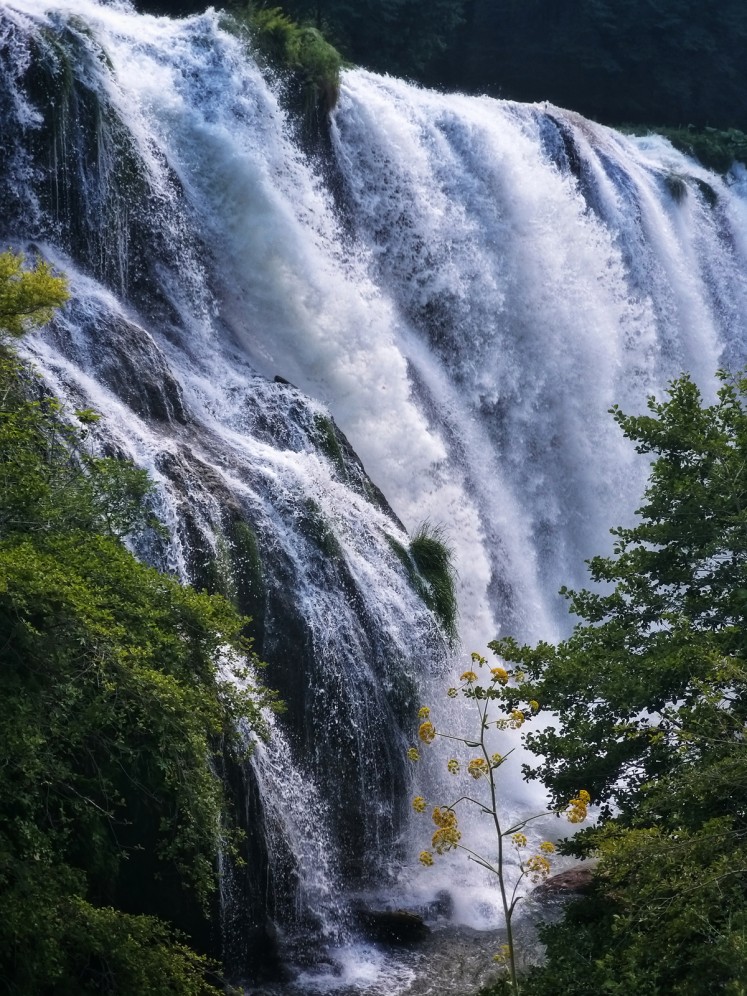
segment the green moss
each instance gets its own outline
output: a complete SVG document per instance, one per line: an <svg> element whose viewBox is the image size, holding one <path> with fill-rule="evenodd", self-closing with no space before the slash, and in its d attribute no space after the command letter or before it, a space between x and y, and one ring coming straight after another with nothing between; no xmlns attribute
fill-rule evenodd
<svg viewBox="0 0 747 996"><path fill-rule="evenodd" d="M233 601L236 608L243 614L251 617L254 622L252 629L255 636L263 629L266 591L264 580L262 560L256 535L249 525L242 520L236 520L229 529L230 555L235 589Z"/></svg>
<svg viewBox="0 0 747 996"><path fill-rule="evenodd" d="M333 463L343 477L348 477L343 453L334 424L328 416L317 414L314 419L315 440L319 448Z"/></svg>
<svg viewBox="0 0 747 996"><path fill-rule="evenodd" d="M312 499L308 499L304 502L299 521L300 532L315 545L328 557L335 559L343 557L342 549L338 540L318 505Z"/></svg>
<svg viewBox="0 0 747 996"><path fill-rule="evenodd" d="M413 587L428 607L436 616L450 641L455 641L457 634L457 618L458 610L455 586L456 574L453 564L453 556L443 537L442 531L426 522L420 526L412 538L409 551L391 535L386 536L389 546L402 564Z"/></svg>
<svg viewBox="0 0 747 996"><path fill-rule="evenodd" d="M215 553L212 562L212 570L215 580L215 590L235 605L236 597L236 587L230 548L224 534L218 533L216 537Z"/></svg>
<svg viewBox="0 0 747 996"><path fill-rule="evenodd" d="M191 568L195 586L211 594L219 594L226 598L237 611L252 621L245 634L260 644L263 635L266 591L258 542L255 533L245 521L238 519L229 524L225 531L216 531L214 548L209 546L201 532L193 525L189 532L189 542L191 553Z"/></svg>
<svg viewBox="0 0 747 996"><path fill-rule="evenodd" d="M88 36L88 30L76 23L72 26L45 29L33 47L33 58L24 82L31 102L41 111L41 121L28 135L28 153L37 164L46 164L35 189L42 207L56 222L65 252L85 260L96 278L130 297L137 281L149 274L159 247L154 245L149 177L129 130L95 83L101 64L107 65L107 53ZM129 265L124 267L122 253L127 246ZM14 209L23 217L23 204Z"/></svg>
<svg viewBox="0 0 747 996"><path fill-rule="evenodd" d="M720 173L725 173L736 159L747 163L747 134L737 129L721 130L706 128L701 131L690 129L664 129L661 133L670 140L675 147L699 160L703 165Z"/></svg>
<svg viewBox="0 0 747 996"><path fill-rule="evenodd" d="M57 88L63 99L68 99L72 93L75 80L72 63L67 50L61 42L57 33L48 28L43 28L40 32L40 37L47 46L47 53L39 53L42 57L42 62L53 84Z"/></svg>

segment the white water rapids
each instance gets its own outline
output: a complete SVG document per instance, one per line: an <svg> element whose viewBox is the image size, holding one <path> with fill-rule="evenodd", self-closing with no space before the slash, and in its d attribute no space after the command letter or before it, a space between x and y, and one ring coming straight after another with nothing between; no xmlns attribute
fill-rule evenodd
<svg viewBox="0 0 747 996"><path fill-rule="evenodd" d="M79 0L0 0L0 31L9 104L31 140L43 113L20 83L34 55L23 38L52 38L66 26L89 57L81 73L125 127L152 195L150 203L163 235L163 256L154 259L170 316L166 321L135 295L128 206L94 220L108 269L66 242L60 217L41 223L44 169L17 155L6 160L6 204L25 203L25 226L9 222L2 236L20 246L33 239L70 276L75 302L53 336L42 337L30 348L52 388L75 404L82 398L107 414L110 444L150 469L160 487L161 515L176 531L184 498L163 470L162 455L180 452L168 429L136 410L101 376L102 316L135 323L182 391L185 405L204 433L199 454L287 559L324 677L324 709L337 716L331 689L349 682L369 693L334 722L349 723L363 755L369 725L387 703L379 675L419 665L422 699L441 696L445 685L432 621L412 593L383 535L407 539L383 512L336 477L327 461L293 436L293 417L308 425L328 410L409 532L426 520L443 528L459 577L460 638L467 653L503 632L525 640L556 639L569 625L557 588L584 584L584 559L610 550L609 526L630 521L648 470L607 414L612 403L635 412L684 370L711 396L716 368L744 364L747 315L747 183L740 168L718 178L656 137L630 138L557 108L437 93L360 70L345 70L326 161L303 153L272 84L214 11L182 21L136 15L128 4ZM414 860L421 842L412 838L406 867L395 870L403 903L451 888L461 921L482 927L497 921L495 889L457 859L423 872ZM359 602L332 589L288 524L310 496L331 527ZM281 792L282 766L271 752L259 752L260 782L275 798L278 825L285 793L297 795L304 780L294 768ZM106 120L100 122L95 173L69 179L103 191L121 165L107 143ZM542 802L516 775L503 789L510 813ZM211 529L218 500L206 487L194 514ZM182 539L173 539L165 566L188 577ZM272 444L257 431L257 409L276 418ZM385 970L369 950L361 988ZM308 833L312 824L286 810L288 833ZM301 390L282 395L264 380L278 374ZM380 670L370 666L372 628L379 633ZM315 778L334 761L317 757ZM60 124L63 150L73 126Z"/></svg>

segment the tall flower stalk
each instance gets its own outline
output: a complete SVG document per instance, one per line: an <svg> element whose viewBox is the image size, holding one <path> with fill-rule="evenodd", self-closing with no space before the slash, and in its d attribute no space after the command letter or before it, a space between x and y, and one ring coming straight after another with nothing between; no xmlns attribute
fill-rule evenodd
<svg viewBox="0 0 747 996"><path fill-rule="evenodd" d="M507 941L493 959L507 968L514 995L520 994L512 921L515 910L522 897L520 887L525 878L537 885L549 876L555 844L544 840L535 852L530 849L527 835L523 832L531 822L554 813L563 815L572 823L580 823L586 818L590 795L583 788L561 809L544 811L513 823L504 819L500 808L497 773L515 748L503 754L491 752L487 741L490 729L517 730L539 712L540 706L536 700L522 698L523 674L500 665L489 667L486 658L473 652L470 668L461 674L458 685L448 688L448 698L464 697L474 702L478 720L476 736L471 739L436 729L429 706L422 706L419 711L418 738L423 745L432 745L437 738L449 741L470 755L465 759L449 758L445 766L453 777L465 772L483 787L478 797L463 793L447 805L434 805L431 814L435 829L432 835L430 848L420 853L420 862L427 867L434 865L434 854L442 855L452 850L463 850L470 859L494 875L498 881L506 927ZM493 821L497 848L495 858L490 859L463 843L457 807L474 806ZM507 859L510 848L517 860L519 873L512 887L507 879ZM429 806L424 796L416 796L411 804L416 812L425 813ZM420 760L420 748L411 746L407 756L413 761Z"/></svg>

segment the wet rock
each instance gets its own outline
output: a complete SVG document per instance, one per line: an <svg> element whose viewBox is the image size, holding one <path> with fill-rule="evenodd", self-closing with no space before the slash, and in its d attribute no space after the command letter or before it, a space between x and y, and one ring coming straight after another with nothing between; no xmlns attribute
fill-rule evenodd
<svg viewBox="0 0 747 996"><path fill-rule="evenodd" d="M580 894L586 893L590 890L594 873L594 866L586 864L570 868L548 878L535 892L558 895L564 895L573 893Z"/></svg>
<svg viewBox="0 0 747 996"><path fill-rule="evenodd" d="M454 901L452 896L447 890L443 889L437 893L434 900L427 905L426 910L426 916L429 918L438 918L448 920L452 918L454 910Z"/></svg>
<svg viewBox="0 0 747 996"><path fill-rule="evenodd" d="M359 925L370 939L386 944L399 945L408 945L421 942L428 938L431 932L420 915L403 909L391 910L376 910L363 906L358 906L354 911Z"/></svg>

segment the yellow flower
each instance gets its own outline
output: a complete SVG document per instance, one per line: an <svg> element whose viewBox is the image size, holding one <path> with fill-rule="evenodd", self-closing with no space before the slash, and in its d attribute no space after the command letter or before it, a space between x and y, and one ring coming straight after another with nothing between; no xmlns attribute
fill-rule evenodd
<svg viewBox="0 0 747 996"><path fill-rule="evenodd" d="M424 706L419 709L418 716L421 720L429 718L430 713L430 709L426 706Z"/></svg>
<svg viewBox="0 0 747 996"><path fill-rule="evenodd" d="M476 758L469 761L467 768L468 772L474 779L478 779L482 776L488 774L489 768L487 762L482 758Z"/></svg>
<svg viewBox="0 0 747 996"><path fill-rule="evenodd" d="M458 843L461 838L461 834L455 826L442 827L435 831L432 838L432 846L438 854L442 854L458 846Z"/></svg>
<svg viewBox="0 0 747 996"><path fill-rule="evenodd" d="M495 667L491 669L491 675L493 676L493 680L505 685L508 681L509 677L508 673L505 668L501 667Z"/></svg>
<svg viewBox="0 0 747 996"><path fill-rule="evenodd" d="M458 693L458 689L453 687L450 687L447 692L447 696L450 698L454 698L457 697Z"/></svg>
<svg viewBox="0 0 747 996"><path fill-rule="evenodd" d="M447 807L434 807L432 814L433 821L438 827L445 828L455 828L457 825L457 816L455 811Z"/></svg>
<svg viewBox="0 0 747 996"><path fill-rule="evenodd" d="M566 817L570 823L576 824L584 821L587 816L587 804L590 799L589 793L582 789L578 796L571 799L566 813Z"/></svg>
<svg viewBox="0 0 747 996"><path fill-rule="evenodd" d="M450 774L454 775L458 773L460 769L459 762L455 759L450 759L447 764L447 768Z"/></svg>
<svg viewBox="0 0 747 996"><path fill-rule="evenodd" d="M536 883L543 881L549 874L551 867L549 860L542 855L536 855L531 857L526 861L524 866L532 881Z"/></svg>
<svg viewBox="0 0 747 996"><path fill-rule="evenodd" d="M527 843L527 838L525 834L519 832L512 835L512 840L515 846L518 848L526 847Z"/></svg>
<svg viewBox="0 0 747 996"><path fill-rule="evenodd" d="M553 842L545 841L540 844L540 850L546 854L551 854L555 852L556 848Z"/></svg>
<svg viewBox="0 0 747 996"><path fill-rule="evenodd" d="M539 702L535 700L530 700L528 704L534 713L538 712L540 708Z"/></svg>
<svg viewBox="0 0 747 996"><path fill-rule="evenodd" d="M522 726L525 720L525 716L522 711L517 709L511 712L510 724L509 724L512 728L517 729Z"/></svg>
<svg viewBox="0 0 747 996"><path fill-rule="evenodd" d="M435 737L435 729L432 723L426 720L427 721L422 722L419 728L418 733L419 739L426 744L430 744Z"/></svg>
<svg viewBox="0 0 747 996"><path fill-rule="evenodd" d="M428 851L422 851L419 856L419 861L425 866L432 866L434 862L432 854Z"/></svg>
<svg viewBox="0 0 747 996"><path fill-rule="evenodd" d="M503 756L499 753L495 753L491 755L491 763L492 767L498 767L503 761Z"/></svg>
<svg viewBox="0 0 747 996"><path fill-rule="evenodd" d="M473 671L469 670L464 672L461 676L460 680L464 681L468 683L474 683L477 679L477 674Z"/></svg>
<svg viewBox="0 0 747 996"><path fill-rule="evenodd" d="M420 755L418 749L414 747L410 747L407 752L408 759L415 762L420 760Z"/></svg>
<svg viewBox="0 0 747 996"><path fill-rule="evenodd" d="M422 796L418 796L413 799L412 803L412 807L415 812L421 813L425 811L426 807L426 801Z"/></svg>

